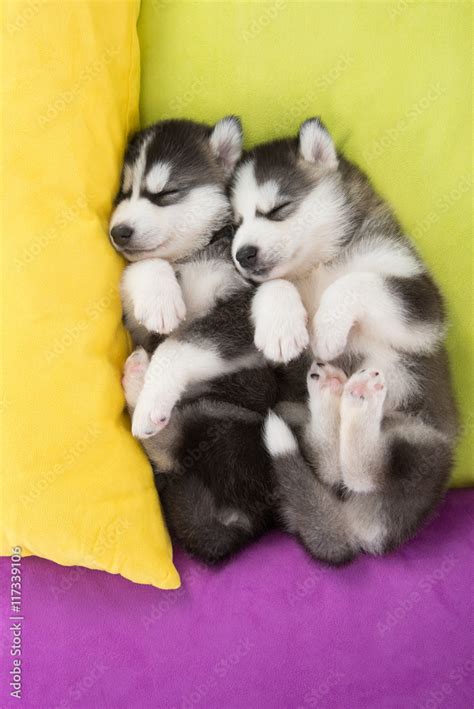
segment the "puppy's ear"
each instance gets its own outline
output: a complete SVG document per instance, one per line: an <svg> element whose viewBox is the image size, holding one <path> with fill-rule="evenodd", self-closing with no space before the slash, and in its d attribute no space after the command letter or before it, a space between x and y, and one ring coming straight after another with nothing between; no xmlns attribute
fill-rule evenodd
<svg viewBox="0 0 474 709"><path fill-rule="evenodd" d="M338 165L338 161L335 147L331 137L324 125L319 118L310 118L301 125L299 133L299 148L301 156L307 161L313 163L323 165L330 169L336 169Z"/></svg>
<svg viewBox="0 0 474 709"><path fill-rule="evenodd" d="M227 116L218 121L211 132L210 141L211 150L223 167L227 176L230 176L242 153L242 148L243 136L241 123L238 117L234 116Z"/></svg>

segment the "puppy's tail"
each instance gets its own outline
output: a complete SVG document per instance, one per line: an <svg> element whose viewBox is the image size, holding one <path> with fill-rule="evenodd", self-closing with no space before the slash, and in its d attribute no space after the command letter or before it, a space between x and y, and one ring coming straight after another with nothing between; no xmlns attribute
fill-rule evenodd
<svg viewBox="0 0 474 709"><path fill-rule="evenodd" d="M310 554L319 560L332 565L340 565L351 561L356 554L356 547L351 543L344 517L343 504L328 488L321 483L302 456L295 436L284 420L271 411L265 420L264 429L264 439L266 447L273 461L280 502L280 515L287 530L298 536Z"/></svg>

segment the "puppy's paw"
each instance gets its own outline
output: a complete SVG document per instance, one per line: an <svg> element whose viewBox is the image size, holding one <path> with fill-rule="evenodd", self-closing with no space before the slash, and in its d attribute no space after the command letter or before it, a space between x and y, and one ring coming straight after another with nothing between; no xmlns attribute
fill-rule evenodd
<svg viewBox="0 0 474 709"><path fill-rule="evenodd" d="M315 356L324 361L331 361L343 354L346 348L350 332L355 322L355 314L351 306L344 298L339 303L337 289L330 287L323 295L320 306L313 320L313 335L312 346Z"/></svg>
<svg viewBox="0 0 474 709"><path fill-rule="evenodd" d="M169 422L176 400L169 397L151 394L145 386L139 397L132 419L132 432L133 436L139 439L145 439L155 435L165 428Z"/></svg>
<svg viewBox="0 0 474 709"><path fill-rule="evenodd" d="M310 395L325 391L340 398L342 394L344 386L347 381L347 377L342 370L331 365L318 362L314 362L309 371L308 376L308 388Z"/></svg>
<svg viewBox="0 0 474 709"><path fill-rule="evenodd" d="M170 282L162 292L150 293L140 293L134 303L134 315L137 321L145 327L149 332L156 332L160 334L168 334L177 328L181 322L185 319L186 313L186 309L179 284Z"/></svg>
<svg viewBox="0 0 474 709"><path fill-rule="evenodd" d="M298 291L294 285L285 280L278 279L262 284L258 289L252 304L252 318L255 325L255 344L268 360L286 363L299 356L309 344L309 336L307 326L307 315Z"/></svg>
<svg viewBox="0 0 474 709"><path fill-rule="evenodd" d="M357 372L349 379L344 388L343 399L343 406L347 409L356 409L367 414L370 417L381 419L383 407L387 391L384 376L382 370L374 370L362 369Z"/></svg>
<svg viewBox="0 0 474 709"><path fill-rule="evenodd" d="M180 286L173 268L170 263L159 259L147 259L129 265L124 271L121 283L121 293L125 311L133 315L136 320L150 332L166 334L177 328L181 321L185 318L186 310Z"/></svg>
<svg viewBox="0 0 474 709"><path fill-rule="evenodd" d="M313 337L312 344L313 353L317 357L327 361L331 361L343 354L346 347L347 340L347 336L343 333L335 331L331 332L326 332L319 332Z"/></svg>
<svg viewBox="0 0 474 709"><path fill-rule="evenodd" d="M299 356L309 344L309 336L306 324L306 319L300 317L292 322L285 322L275 314L273 318L272 322L258 322L255 333L255 346L264 354L265 358L278 363L287 363Z"/></svg>
<svg viewBox="0 0 474 709"><path fill-rule="evenodd" d="M143 387L145 376L149 363L149 358L147 353L142 347L138 347L127 359L125 363L122 379L122 384L127 404L130 408L136 406L139 395Z"/></svg>

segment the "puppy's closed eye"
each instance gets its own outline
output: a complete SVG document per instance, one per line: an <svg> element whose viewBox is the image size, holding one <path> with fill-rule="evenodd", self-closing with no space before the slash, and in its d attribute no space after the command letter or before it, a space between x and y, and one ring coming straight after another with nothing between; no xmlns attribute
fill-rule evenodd
<svg viewBox="0 0 474 709"><path fill-rule="evenodd" d="M166 206L177 203L182 195L182 190L167 190L155 193L146 190L142 195L154 204L158 206Z"/></svg>
<svg viewBox="0 0 474 709"><path fill-rule="evenodd" d="M291 210L292 203L289 201L280 204L276 206L268 212L262 215L264 217L269 220L274 221L281 221L286 218Z"/></svg>

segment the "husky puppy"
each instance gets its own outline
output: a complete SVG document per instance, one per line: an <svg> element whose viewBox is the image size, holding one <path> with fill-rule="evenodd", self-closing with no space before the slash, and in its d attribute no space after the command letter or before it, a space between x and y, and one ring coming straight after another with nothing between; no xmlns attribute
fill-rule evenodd
<svg viewBox="0 0 474 709"><path fill-rule="evenodd" d="M171 411L188 387L199 381L207 381L242 369L267 365L254 346L250 309L254 287L234 269L231 254L231 211L227 191L230 175L241 153L242 134L239 121L234 117L226 117L212 127L182 120L164 121L133 135L126 151L119 190L110 224L110 238L114 247L132 263L125 269L121 287L126 324L136 344L140 344L153 354L133 416L132 431L138 439L154 435L168 423ZM163 342L155 335L170 335Z"/></svg>
<svg viewBox="0 0 474 709"><path fill-rule="evenodd" d="M132 263L126 268L121 285L125 322L135 343L145 346L135 350L126 362L123 383L129 411L132 418L147 377L149 387L182 384L183 400L168 420L136 430L150 459L171 534L190 553L210 564L222 560L273 525L273 476L271 460L262 442L262 427L267 410L276 404L276 379L254 347L250 310L253 288L234 268L231 256L231 211L226 189L232 169L240 155L242 135L238 120L228 116L212 128L187 121L164 121L133 136L126 151L120 187L110 225L111 243ZM219 350L225 353L230 365L213 371L212 355ZM205 353L210 338L213 342L210 362L206 362ZM243 368L242 372L216 380L220 375Z"/></svg>
<svg viewBox="0 0 474 709"><path fill-rule="evenodd" d="M444 343L444 308L437 286L385 202L376 194L365 175L337 152L330 136L318 118L304 122L297 138L260 145L244 157L234 173L232 200L238 226L231 249L237 268L248 279L261 284L252 304L256 343L270 359L282 351L282 333L286 333L284 347L293 347L303 326L300 308L278 311L275 327L274 307L285 297L288 282L297 288L309 320L313 349L320 363L310 371L308 423L303 428L303 451L311 466L299 455L293 436L282 420L273 416L267 421L267 445L276 462L283 498L282 513L289 529L299 535L315 557L338 563L363 550L383 553L411 536L437 502L449 476L457 430L457 422Z"/></svg>
<svg viewBox="0 0 474 709"><path fill-rule="evenodd" d="M150 333L169 334L183 322L205 314L217 299L234 290L243 279L236 279L228 259L222 257L222 250L197 260L193 256L203 253L209 244L228 232L231 222L229 202L226 192L231 173L241 153L242 133L239 119L229 115L212 127L185 120L170 120L157 123L133 135L126 149L119 188L110 222L109 234L113 246L131 263L124 271L121 287L125 321L136 343L148 344Z"/></svg>

